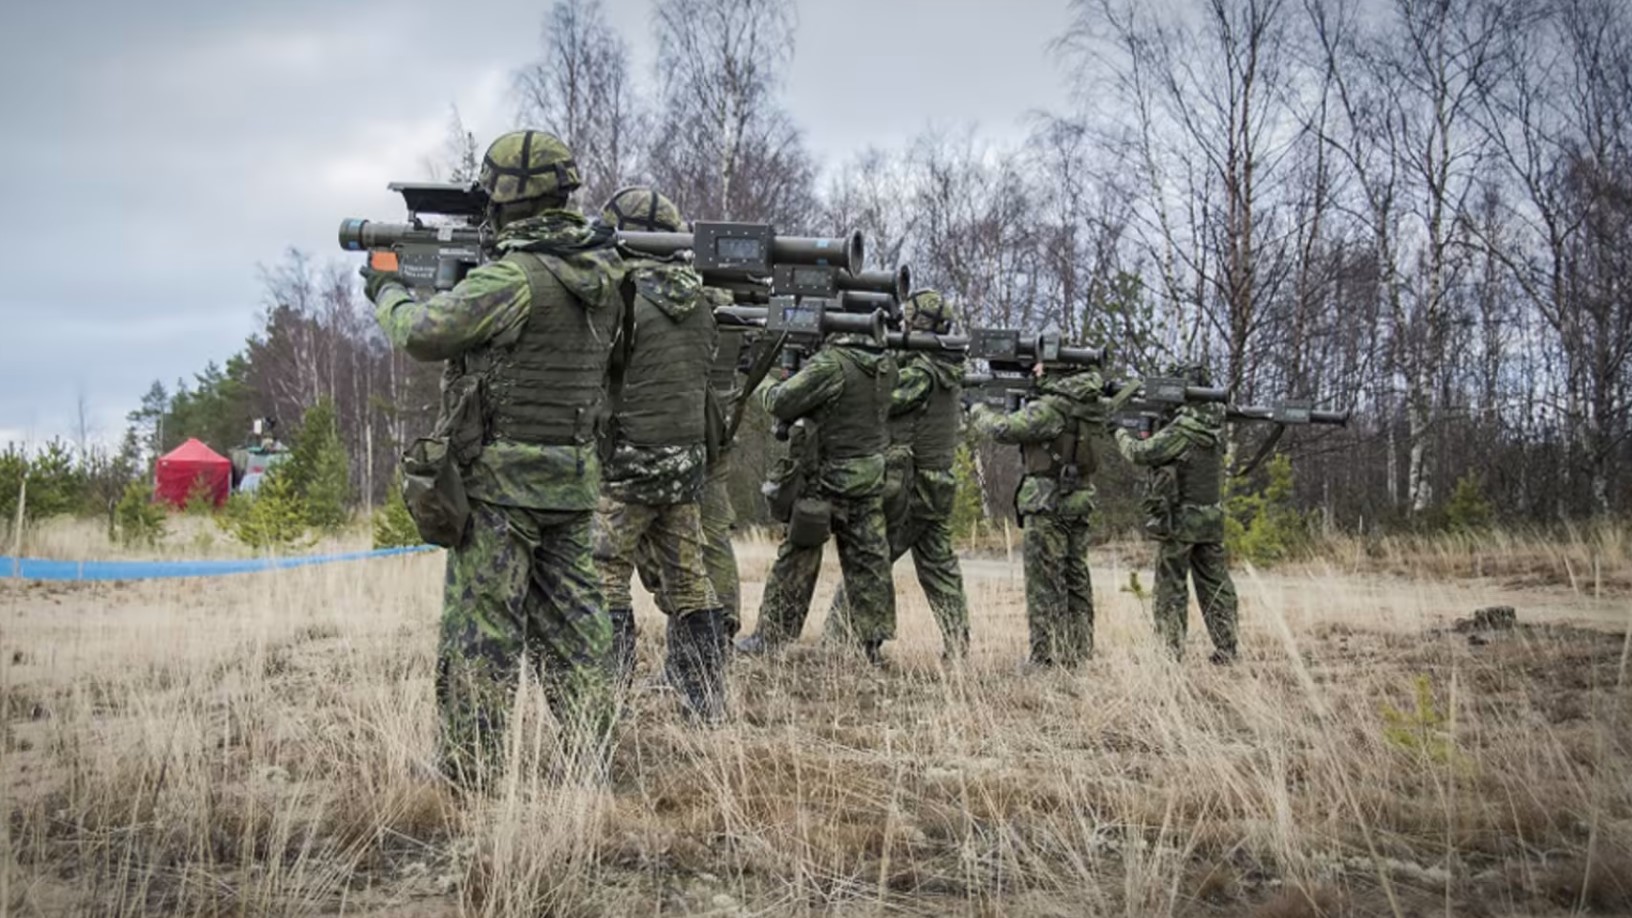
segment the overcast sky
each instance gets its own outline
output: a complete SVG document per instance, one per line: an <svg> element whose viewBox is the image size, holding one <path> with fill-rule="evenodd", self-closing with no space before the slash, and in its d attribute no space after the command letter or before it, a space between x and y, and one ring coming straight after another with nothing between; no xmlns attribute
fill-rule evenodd
<svg viewBox="0 0 1632 918"><path fill-rule="evenodd" d="M422 161L441 147L449 105L456 104L481 145L512 125L511 72L535 56L546 0L469 0L460 4L333 0L146 0L24 0L0 10L0 198L4 283L0 285L0 445L73 435L80 396L88 405L93 436L111 442L152 379L171 383L239 350L263 307L257 265L274 263L291 244L324 258L340 258L334 230L342 216L399 217L401 204L384 189L389 180L422 178ZM1068 0L800 0L797 56L783 98L822 164L831 169L861 147L899 145L930 125L957 128L976 123L992 137L1016 137L1029 113L1066 104L1061 72L1046 46L1069 22ZM650 0L607 0L611 20L633 44L641 76L651 80Z"/></svg>

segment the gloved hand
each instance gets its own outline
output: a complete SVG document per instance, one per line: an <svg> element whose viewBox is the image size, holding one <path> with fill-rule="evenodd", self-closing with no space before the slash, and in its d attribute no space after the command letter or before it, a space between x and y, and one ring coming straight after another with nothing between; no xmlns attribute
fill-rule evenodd
<svg viewBox="0 0 1632 918"><path fill-rule="evenodd" d="M396 272L379 271L366 262L360 269L359 274L364 278L364 293L371 302L376 302L381 291L386 285L393 284L400 286L404 286L400 275Z"/></svg>

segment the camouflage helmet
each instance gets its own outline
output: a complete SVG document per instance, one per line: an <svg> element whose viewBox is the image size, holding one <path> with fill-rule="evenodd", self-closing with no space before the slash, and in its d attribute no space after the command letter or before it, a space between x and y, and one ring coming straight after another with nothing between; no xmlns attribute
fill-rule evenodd
<svg viewBox="0 0 1632 918"><path fill-rule="evenodd" d="M932 289L920 289L909 296L903 307L903 316L906 327L910 329L944 333L950 330L953 320L952 308L937 291Z"/></svg>
<svg viewBox="0 0 1632 918"><path fill-rule="evenodd" d="M600 214L602 222L619 229L643 232L686 232L688 227L677 206L664 195L644 186L627 186L618 190L608 199Z"/></svg>
<svg viewBox="0 0 1632 918"><path fill-rule="evenodd" d="M553 135L538 130L520 130L504 134L493 142L484 155L477 182L487 193L491 202L500 205L546 197L564 198L581 185L578 167L565 143Z"/></svg>
<svg viewBox="0 0 1632 918"><path fill-rule="evenodd" d="M1211 376L1208 368L1205 363L1197 360L1171 362L1165 369L1164 375L1175 378L1184 378L1189 385L1204 387L1211 386Z"/></svg>

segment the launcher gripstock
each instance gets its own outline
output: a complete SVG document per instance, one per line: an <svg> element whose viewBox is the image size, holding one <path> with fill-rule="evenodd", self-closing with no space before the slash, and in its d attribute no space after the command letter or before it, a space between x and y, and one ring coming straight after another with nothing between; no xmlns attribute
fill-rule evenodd
<svg viewBox="0 0 1632 918"><path fill-rule="evenodd" d="M987 362L990 374L965 376L966 403L980 402L1003 411L1016 410L1029 398L1033 390L1032 369L1038 362L1082 366L1101 366L1105 359L1105 349L1064 344L1057 333L1049 332L1036 335L1024 335L1016 328L976 328L970 330L966 348L967 357Z"/></svg>
<svg viewBox="0 0 1632 918"><path fill-rule="evenodd" d="M714 314L719 324L762 328L769 336L786 339L784 346L798 345L808 350L820 344L822 338L830 334L849 334L864 335L881 344L886 340L886 315L880 310L861 312L847 311L831 301L813 298L774 297L766 307L740 306L715 308Z"/></svg>
<svg viewBox="0 0 1632 918"><path fill-rule="evenodd" d="M1036 362L1057 363L1081 366L1101 366L1105 359L1105 349L1064 344L1058 333L1048 332L1032 336L1022 334L1018 329L996 328L975 328L970 330L968 352L969 357L986 361L994 372L1008 372L1029 373Z"/></svg>
<svg viewBox="0 0 1632 918"><path fill-rule="evenodd" d="M493 240L492 232L482 225L486 215L486 196L478 186L431 183L391 183L389 189L402 195L409 211L408 223L388 223L356 218L343 219L338 232L340 247L347 251L367 251L369 265L379 271L398 273L409 287L420 290L449 290L472 268L482 263ZM426 223L424 216L452 217L452 222Z"/></svg>
<svg viewBox="0 0 1632 918"><path fill-rule="evenodd" d="M402 195L409 213L408 223L389 223L349 217L341 222L338 236L342 250L367 251L373 268L398 273L410 287L425 290L449 290L473 267L486 261L495 237L486 225L487 197L479 186L441 183L391 183L389 189ZM726 284L773 277L778 267L830 268L845 279L833 283L851 285L843 289L895 291L903 280L886 272L865 272L863 238L858 231L834 238L780 236L771 225L699 221L690 233L618 233L619 244L632 252L664 257L691 250L695 266L709 281ZM426 222L426 217L447 218L440 222Z"/></svg>
<svg viewBox="0 0 1632 918"><path fill-rule="evenodd" d="M1227 390L1187 387L1183 379L1154 378L1145 380L1146 397L1132 399L1118 407L1114 418L1120 426L1147 437L1164 422L1178 405L1192 401L1213 402L1228 400L1215 397ZM1226 419L1233 422L1269 422L1281 427L1313 425L1346 426L1350 416L1348 411L1316 410L1310 400L1283 400L1271 406L1227 406ZM1175 394L1182 391L1184 396L1175 401ZM1151 392L1157 393L1157 398L1148 397Z"/></svg>

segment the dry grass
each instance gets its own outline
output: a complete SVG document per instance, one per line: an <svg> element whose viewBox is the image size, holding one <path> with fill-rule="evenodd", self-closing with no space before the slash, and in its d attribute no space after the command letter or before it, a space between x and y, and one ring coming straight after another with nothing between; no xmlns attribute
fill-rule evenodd
<svg viewBox="0 0 1632 918"><path fill-rule="evenodd" d="M626 914L1317 915L1625 913L1632 905L1632 693L1627 687L1626 603L1498 582L1407 581L1317 568L1242 576L1245 664L1225 671L1206 666L1201 647L1179 666L1159 657L1118 553L1096 558L1100 657L1077 673L1023 674L1023 584L1004 559L968 562L976 644L969 666L946 671L926 605L901 567L901 635L882 674L810 642L779 666L747 661L734 669L735 722L712 732L683 728L666 693L645 687L630 699L609 788L561 776L552 766L553 726L534 689L522 686L507 775L483 796L459 797L426 772L434 737L430 678L440 575L438 559L418 557L207 581L63 587L0 584L1 769L6 805L0 907L13 914L198 914L621 915ZM1518 594L1522 627L1479 646L1439 629L1451 619ZM745 607L754 609L770 553L762 540L744 543ZM642 673L656 670L662 624L642 607Z"/></svg>

